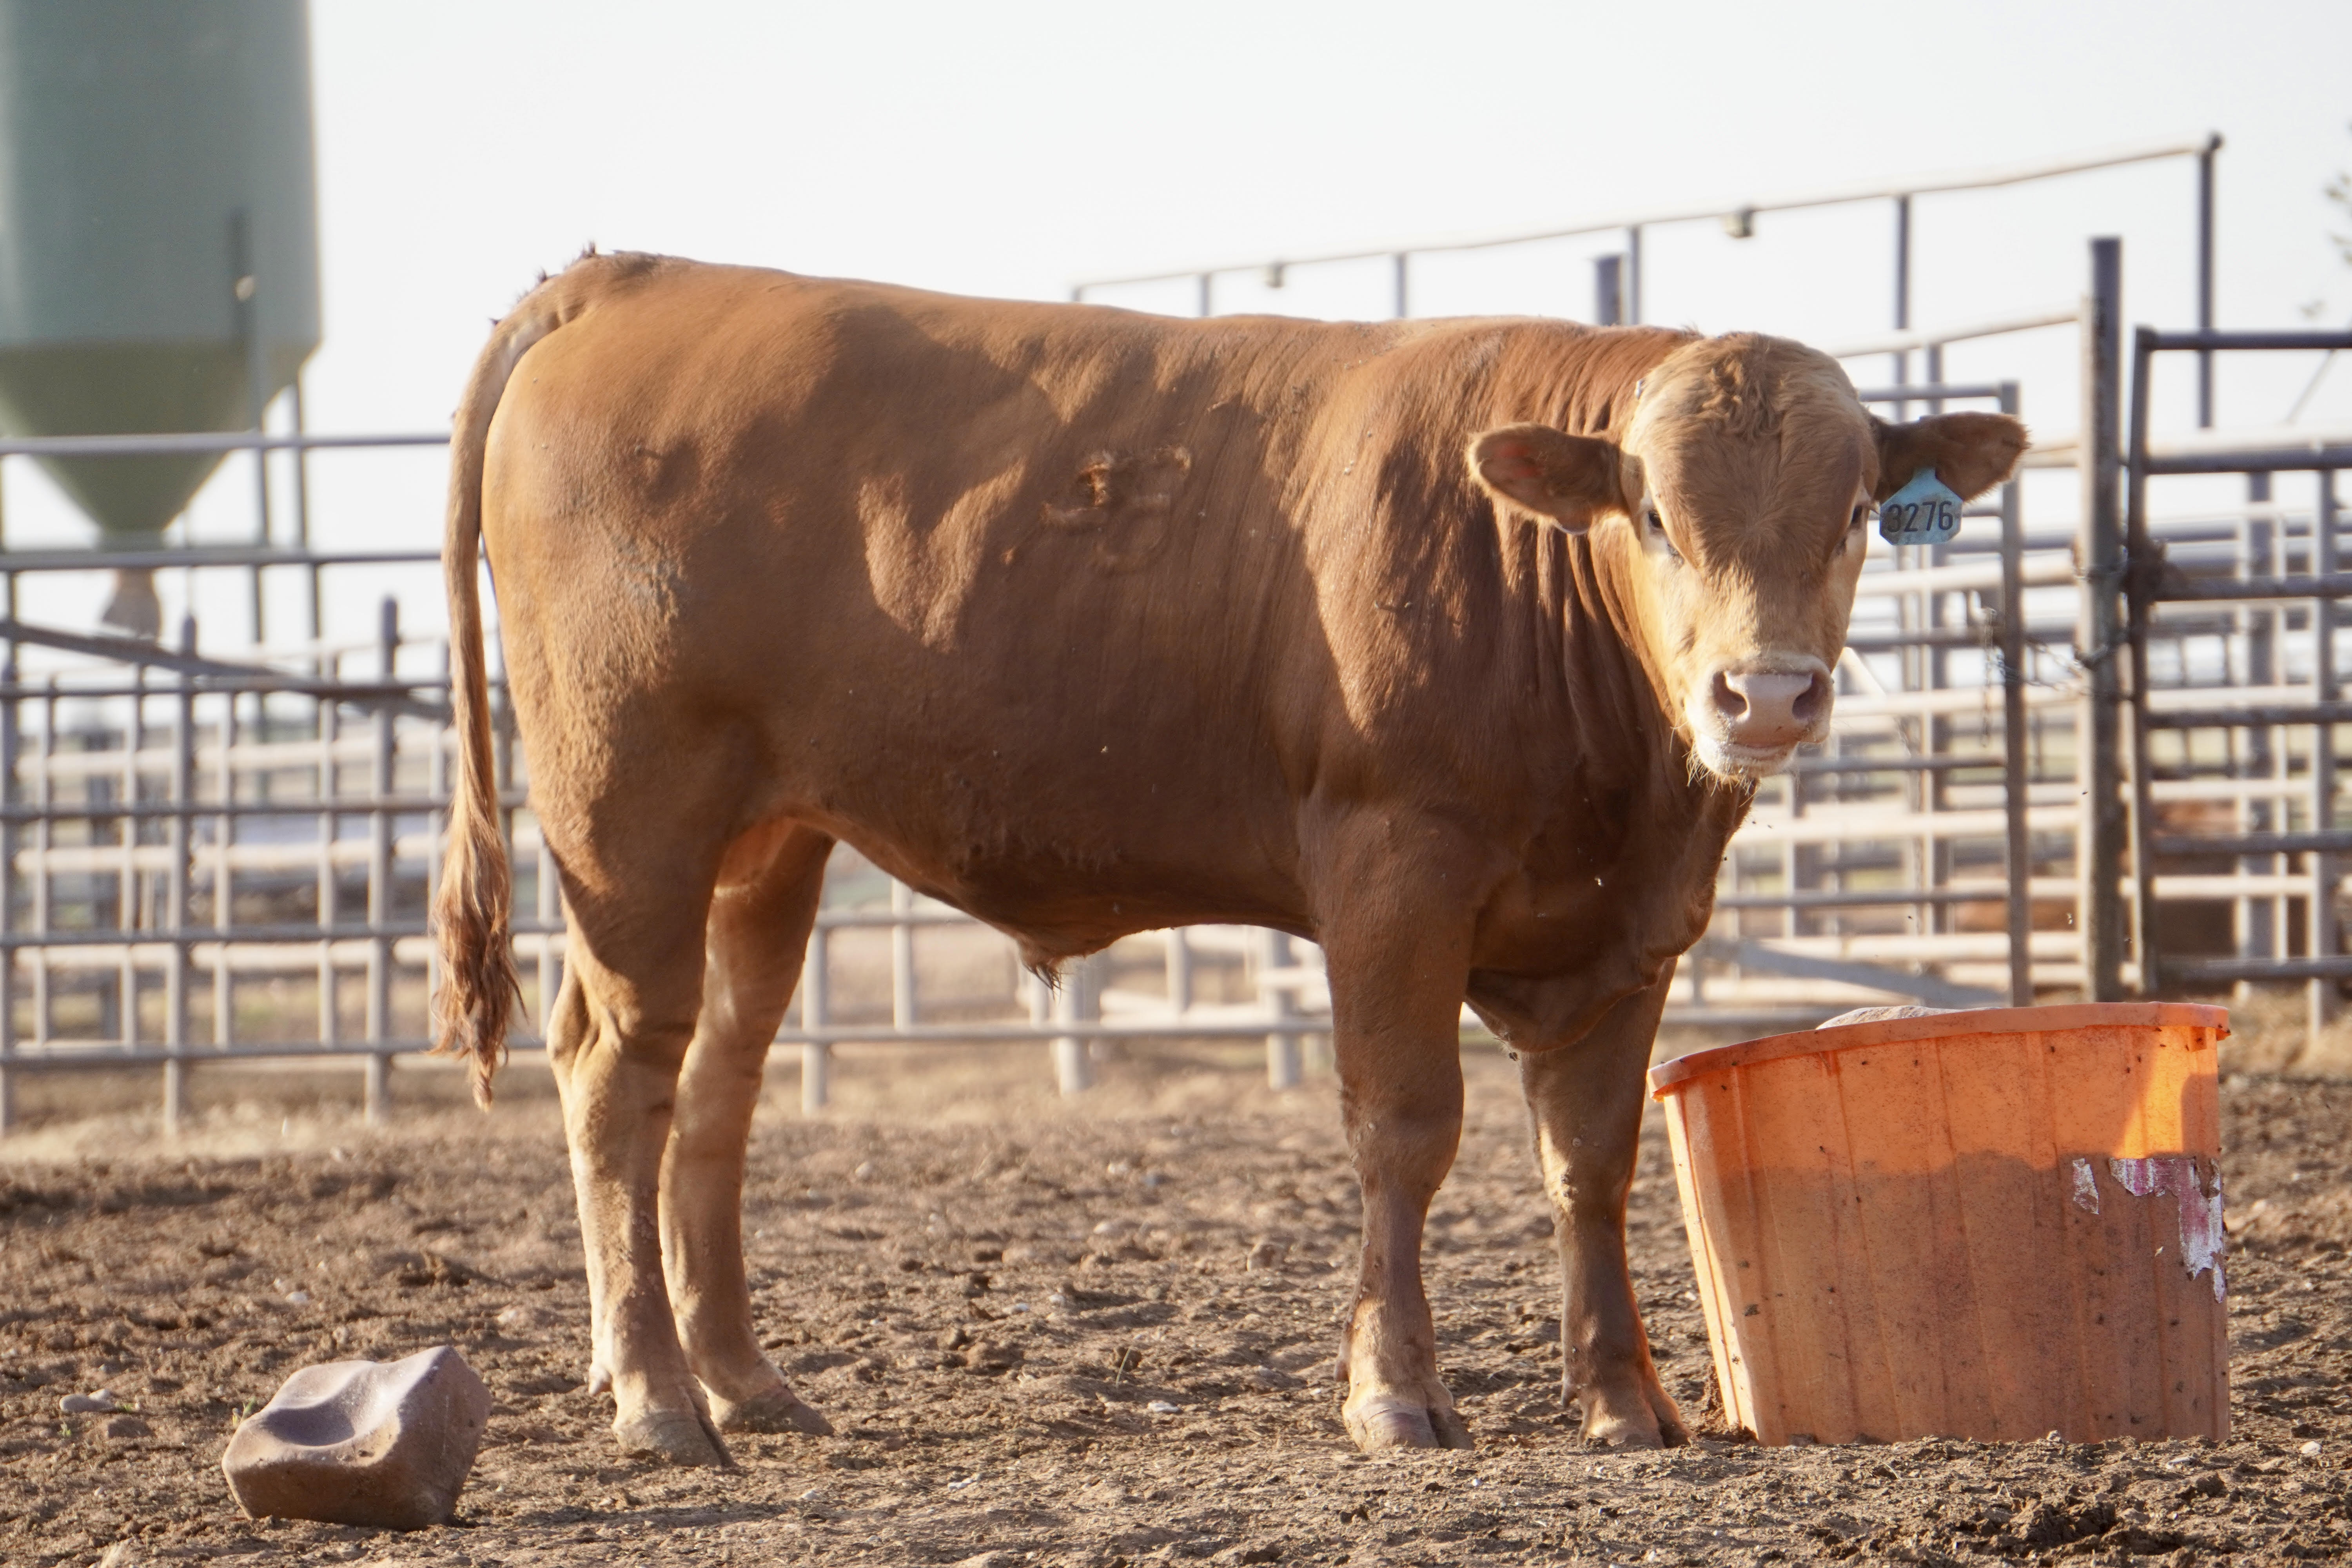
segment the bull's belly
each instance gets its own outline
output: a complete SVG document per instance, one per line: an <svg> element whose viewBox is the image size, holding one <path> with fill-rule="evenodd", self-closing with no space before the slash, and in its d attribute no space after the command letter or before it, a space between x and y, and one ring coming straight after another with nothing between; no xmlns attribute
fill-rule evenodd
<svg viewBox="0 0 2352 1568"><path fill-rule="evenodd" d="M1305 897L1293 877L1254 848L1244 823L1196 823L1164 817L1125 833L1087 830L1087 825L1010 814L980 821L963 818L964 832L940 831L946 821L938 816L911 826L902 814L844 812L837 804L817 824L921 895L939 900L1013 937L1028 963L1055 963L1099 951L1126 936L1181 924L1256 924L1313 936Z"/></svg>

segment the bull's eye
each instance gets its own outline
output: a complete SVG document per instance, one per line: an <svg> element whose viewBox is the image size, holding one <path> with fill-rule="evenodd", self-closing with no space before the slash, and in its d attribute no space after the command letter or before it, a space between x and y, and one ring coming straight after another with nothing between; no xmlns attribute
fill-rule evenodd
<svg viewBox="0 0 2352 1568"><path fill-rule="evenodd" d="M1660 512L1654 505L1645 503L1643 511L1645 532L1645 542L1662 552L1671 561L1680 563L1682 557L1668 539Z"/></svg>

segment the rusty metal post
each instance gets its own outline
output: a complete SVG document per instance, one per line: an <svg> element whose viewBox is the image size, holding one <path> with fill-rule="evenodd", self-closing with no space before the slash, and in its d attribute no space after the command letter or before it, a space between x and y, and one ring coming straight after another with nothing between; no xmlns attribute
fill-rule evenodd
<svg viewBox="0 0 2352 1568"><path fill-rule="evenodd" d="M2126 830L2132 888L2131 943L2137 964L2137 989L2143 996L2155 997L2162 988L2162 957L2157 942L2158 921L2153 842L2157 825L2150 731L2148 651L2158 580L2158 555L2148 526L2147 459L2154 331L2142 325L2134 334L2126 455L2125 510L2126 572L2130 682L2130 806Z"/></svg>
<svg viewBox="0 0 2352 1568"><path fill-rule="evenodd" d="M2120 765L2121 663L2126 655L2121 594L2124 557L2119 503L2120 328L2121 240L2100 237L2090 241L2091 283L2084 303L2081 434L2078 458L2083 500L2075 564L2084 588L2077 639L2086 691L2079 720L2078 763L2084 790L2077 855L2086 998L2095 1001L2121 1000L2126 912L2117 884L2125 852L2125 818Z"/></svg>
<svg viewBox="0 0 2352 1568"><path fill-rule="evenodd" d="M2032 1005L2031 877L2032 872L2029 820L2031 778L2025 694L2026 656L2022 575L2024 540L2019 482L2013 477L2000 489L2001 635L2007 891L2006 907L2011 1005ZM2005 381L1999 387L1999 406L2003 413L2015 415L2020 403L2018 384Z"/></svg>

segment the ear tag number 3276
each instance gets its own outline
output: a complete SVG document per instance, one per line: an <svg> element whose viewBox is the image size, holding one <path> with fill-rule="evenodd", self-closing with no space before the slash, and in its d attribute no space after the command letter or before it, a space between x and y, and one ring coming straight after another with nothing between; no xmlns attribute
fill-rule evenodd
<svg viewBox="0 0 2352 1568"><path fill-rule="evenodd" d="M1932 545L1949 542L1958 531L1963 503L1961 497L1939 480L1933 468L1923 469L1880 505L1880 529L1883 538L1896 545Z"/></svg>

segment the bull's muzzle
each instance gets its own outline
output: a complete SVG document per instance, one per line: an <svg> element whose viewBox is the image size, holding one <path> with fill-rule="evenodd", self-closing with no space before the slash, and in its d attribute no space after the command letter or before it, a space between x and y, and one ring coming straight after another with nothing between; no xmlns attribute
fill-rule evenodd
<svg viewBox="0 0 2352 1568"><path fill-rule="evenodd" d="M1692 725L1702 762L1717 773L1748 776L1778 771L1798 745L1818 741L1826 735L1833 696L1829 668L1821 659L1808 656L1777 656L1716 668L1690 705Z"/></svg>

